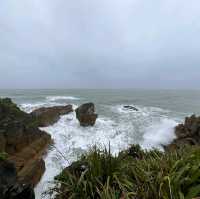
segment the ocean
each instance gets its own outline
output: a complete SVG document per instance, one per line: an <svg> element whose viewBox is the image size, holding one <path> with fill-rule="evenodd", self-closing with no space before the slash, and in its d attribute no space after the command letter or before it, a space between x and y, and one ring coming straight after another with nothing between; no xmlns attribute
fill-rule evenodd
<svg viewBox="0 0 200 199"><path fill-rule="evenodd" d="M162 150L162 145L170 143L175 137L173 129L179 123L183 122L184 118L192 114L200 115L200 90L132 90L104 90L100 89L86 90L72 89L70 90L0 90L0 97L10 97L20 108L28 113L37 108L50 106L72 104L74 109L85 102L93 102L96 107L96 111L99 116L94 127L80 127L74 113L62 116L60 120L54 125L42 129L51 134L54 141L54 147L49 148L48 152L44 157L46 164L46 171L40 182L35 189L36 195L36 199L41 199L43 191L47 190L56 175L65 167L74 161L95 144L102 148L106 147L110 144L112 153L116 154L121 150L125 149L132 144L139 144L145 149L157 148ZM123 109L124 105L132 105L140 111L134 111Z"/></svg>

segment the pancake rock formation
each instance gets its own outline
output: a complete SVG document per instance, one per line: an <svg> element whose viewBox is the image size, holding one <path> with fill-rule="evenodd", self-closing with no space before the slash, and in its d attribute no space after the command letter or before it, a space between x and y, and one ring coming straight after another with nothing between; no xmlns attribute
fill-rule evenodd
<svg viewBox="0 0 200 199"><path fill-rule="evenodd" d="M30 114L34 117L35 117L38 122L38 125L41 127L45 127L51 125L52 125L57 122L60 118L61 115L64 115L69 113L73 111L72 105L65 105L67 106L62 106L46 107L48 108L43 107L35 110Z"/></svg>
<svg viewBox="0 0 200 199"><path fill-rule="evenodd" d="M95 107L93 103L85 103L87 104L83 104L75 110L76 112L76 117L79 121L81 126L93 126L95 123L98 116L95 112Z"/></svg>

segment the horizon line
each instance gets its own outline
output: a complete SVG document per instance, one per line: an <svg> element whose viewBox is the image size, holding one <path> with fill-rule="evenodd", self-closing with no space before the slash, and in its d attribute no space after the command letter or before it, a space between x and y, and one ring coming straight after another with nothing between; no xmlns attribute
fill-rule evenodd
<svg viewBox="0 0 200 199"><path fill-rule="evenodd" d="M134 87L136 88L0 88L0 90L200 90L200 88L143 88L145 87L138 88Z"/></svg>

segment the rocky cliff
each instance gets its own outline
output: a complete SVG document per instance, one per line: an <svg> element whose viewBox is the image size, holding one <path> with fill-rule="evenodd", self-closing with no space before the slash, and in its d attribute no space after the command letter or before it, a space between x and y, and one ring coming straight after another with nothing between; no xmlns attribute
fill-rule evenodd
<svg viewBox="0 0 200 199"><path fill-rule="evenodd" d="M184 123L179 125L175 127L175 132L176 138L170 145L165 148L167 149L175 149L183 147L186 145L196 145L200 146L200 117L198 117L194 115L193 115L189 117L186 117Z"/></svg>
<svg viewBox="0 0 200 199"><path fill-rule="evenodd" d="M1 158L0 159L0 198L3 199L34 199L35 197L35 195L33 189L33 185L29 184L25 184L20 182L17 177L17 173L15 165L11 162L8 161Z"/></svg>
<svg viewBox="0 0 200 199"><path fill-rule="evenodd" d="M7 99L0 99L0 152L4 152L8 154L8 160L16 165L17 177L20 182L27 184L31 184L34 186L38 183L41 177L45 170L45 164L42 157L48 145L51 141L50 135L45 132L40 130L38 126L37 120L31 115L24 112L19 109L10 99L6 98Z"/></svg>

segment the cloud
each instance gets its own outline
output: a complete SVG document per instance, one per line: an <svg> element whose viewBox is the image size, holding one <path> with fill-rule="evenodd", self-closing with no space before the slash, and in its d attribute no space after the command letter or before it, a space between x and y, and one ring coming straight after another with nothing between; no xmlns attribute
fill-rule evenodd
<svg viewBox="0 0 200 199"><path fill-rule="evenodd" d="M200 40L199 36L200 26L199 19L200 15L199 11L200 3L198 0L168 0L164 1L158 0L108 0L84 0L86 1L78 0L74 1L64 0L29 0L21 0L20 2L11 0L1 0L0 10L0 88L52 88L69 88L74 87L105 88L109 87L120 88L140 87L145 88L199 88L200 84L196 82L200 74L200 60L199 56L200 48Z"/></svg>

